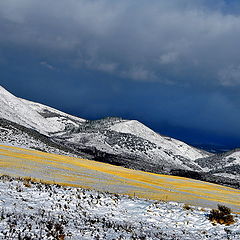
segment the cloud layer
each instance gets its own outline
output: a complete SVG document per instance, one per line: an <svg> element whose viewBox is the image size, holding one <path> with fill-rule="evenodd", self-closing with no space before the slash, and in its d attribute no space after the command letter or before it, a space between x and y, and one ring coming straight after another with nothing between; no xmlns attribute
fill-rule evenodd
<svg viewBox="0 0 240 240"><path fill-rule="evenodd" d="M240 56L238 48L240 40L240 4L239 0L136 0L20 0L6 0L0 2L0 84L4 86L18 96L46 104L86 118L94 119L106 116L119 116L142 121L155 130L191 142L212 142L227 144L231 142L239 147L240 131L239 121L240 115L239 107L240 73Z"/></svg>
<svg viewBox="0 0 240 240"><path fill-rule="evenodd" d="M170 84L199 85L240 86L240 55L237 50L240 40L240 17L238 10L240 4L235 3L234 8L229 7L229 2L221 1L206 1L174 0L170 1L156 0L47 0L43 1L31 0L8 0L0 2L0 45L9 44L26 48L38 49L45 52L45 62L49 59L53 61L61 56L61 61L73 67L81 69L90 69L104 72L125 78L143 81L158 81Z"/></svg>

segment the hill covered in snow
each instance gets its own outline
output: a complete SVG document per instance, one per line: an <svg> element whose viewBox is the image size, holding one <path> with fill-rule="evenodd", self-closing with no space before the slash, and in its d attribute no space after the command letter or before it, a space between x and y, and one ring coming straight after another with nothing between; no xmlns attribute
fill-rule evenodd
<svg viewBox="0 0 240 240"><path fill-rule="evenodd" d="M234 149L234 150L224 153L215 155L210 157L199 159L196 162L204 168L208 168L213 175L217 176L226 177L237 180L240 184L240 149Z"/></svg>
<svg viewBox="0 0 240 240"><path fill-rule="evenodd" d="M199 158L209 156L207 153L192 147L180 141L170 138L164 137L156 133L144 125L137 121L131 121L118 118L108 118L100 120L89 121L66 114L57 110L41 104L32 102L22 99L16 97L1 87L0 90L0 118L7 120L14 123L36 131L46 136L50 137L56 142L62 142L67 146L76 149L82 149L94 155L94 151L99 153L98 156L102 153L106 155L109 154L125 158L129 157L141 161L159 165L166 168L169 167L200 170L201 168L191 160Z"/></svg>
<svg viewBox="0 0 240 240"><path fill-rule="evenodd" d="M214 154L198 149L178 140L158 134L143 124L135 120L127 120L113 117L97 120L85 120L81 118L75 117L44 105L26 100L16 97L0 86L0 142L4 144L9 144L15 146L37 149L48 152L74 156L82 156L89 159L100 161L135 169L158 173L170 174L189 177L223 184L234 187L239 187L240 166L239 161L235 161L233 165L229 165L224 159L224 155L218 154ZM221 169L216 167L221 164Z"/></svg>
<svg viewBox="0 0 240 240"><path fill-rule="evenodd" d="M57 110L44 105L25 100L17 97L7 91L7 90L0 86L0 118L6 119L13 122L21 125L35 130L43 134L48 135L54 132L63 131L69 125L77 125L85 120L79 118L69 115Z"/></svg>

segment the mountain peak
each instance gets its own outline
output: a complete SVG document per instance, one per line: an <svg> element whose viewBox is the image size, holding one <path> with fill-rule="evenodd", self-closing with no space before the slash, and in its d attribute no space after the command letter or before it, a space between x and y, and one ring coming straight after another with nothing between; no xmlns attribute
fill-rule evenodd
<svg viewBox="0 0 240 240"><path fill-rule="evenodd" d="M66 126L68 119L69 121L70 116L62 112L46 106L19 98L15 96L9 92L4 88L0 85L0 118L2 118L24 126L25 127L34 129L43 134L48 135L52 133L64 130ZM76 120L78 118L71 116ZM80 118L79 121L83 121Z"/></svg>

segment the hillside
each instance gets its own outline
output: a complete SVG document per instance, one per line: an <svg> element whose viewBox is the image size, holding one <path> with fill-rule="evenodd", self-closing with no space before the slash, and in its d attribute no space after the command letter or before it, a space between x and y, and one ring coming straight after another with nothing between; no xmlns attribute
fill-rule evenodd
<svg viewBox="0 0 240 240"><path fill-rule="evenodd" d="M77 118L54 109L37 103L35 103L16 97L0 86L0 118L2 118L32 129L37 131L43 134L48 135L54 132L62 131L69 125L76 125L85 120Z"/></svg>
<svg viewBox="0 0 240 240"><path fill-rule="evenodd" d="M237 240L240 236L239 214L235 216L236 221L232 226L214 225L208 219L210 210L220 204L230 207L236 213L240 214L240 190L222 186L223 185L240 188L240 153L239 149L220 154L212 154L188 145L180 141L157 133L138 121L113 117L97 120L87 120L70 115L44 105L18 98L0 87L0 176L5 174L0 179L0 239L45 239L70 240L87 239L176 239L180 240L193 239L228 239ZM218 183L222 185L213 184L208 182Z"/></svg>
<svg viewBox="0 0 240 240"><path fill-rule="evenodd" d="M149 164L157 167L166 171L173 168L177 168L191 170L201 170L201 167L192 161L201 157L206 157L211 155L192 147L180 141L170 138L164 137L154 132L150 129L137 121L130 121L118 118L108 118L101 120L89 121L66 114L57 110L41 104L32 102L22 99L16 97L1 87L0 90L0 118L4 119L34 130L44 135L49 136L56 142L62 142L66 147L84 151L89 153L95 157L97 151L97 156L110 154L122 158L130 159L130 167L137 168L140 166L145 167ZM136 162L137 157L141 163ZM120 166L123 163L119 162Z"/></svg>

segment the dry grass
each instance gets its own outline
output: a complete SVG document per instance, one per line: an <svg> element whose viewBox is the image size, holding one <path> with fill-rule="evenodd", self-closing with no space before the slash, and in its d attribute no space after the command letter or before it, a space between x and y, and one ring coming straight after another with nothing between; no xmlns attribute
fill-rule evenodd
<svg viewBox="0 0 240 240"><path fill-rule="evenodd" d="M0 145L0 174L8 174L16 177L33 176L37 179L25 177L26 183L26 187L30 187L31 181L43 181L49 183L79 187L90 189L95 189L101 191L106 191L155 200L183 202L193 205L212 208L216 203L227 204L231 205L235 212L240 212L240 191L238 190L190 179L179 177L156 174L133 170L85 159L76 158L53 154L46 153L34 150L30 150ZM12 175L11 168L16 174Z"/></svg>
<svg viewBox="0 0 240 240"><path fill-rule="evenodd" d="M23 183L25 187L26 187L30 188L31 186L30 182L26 181L23 182L25 183Z"/></svg>

